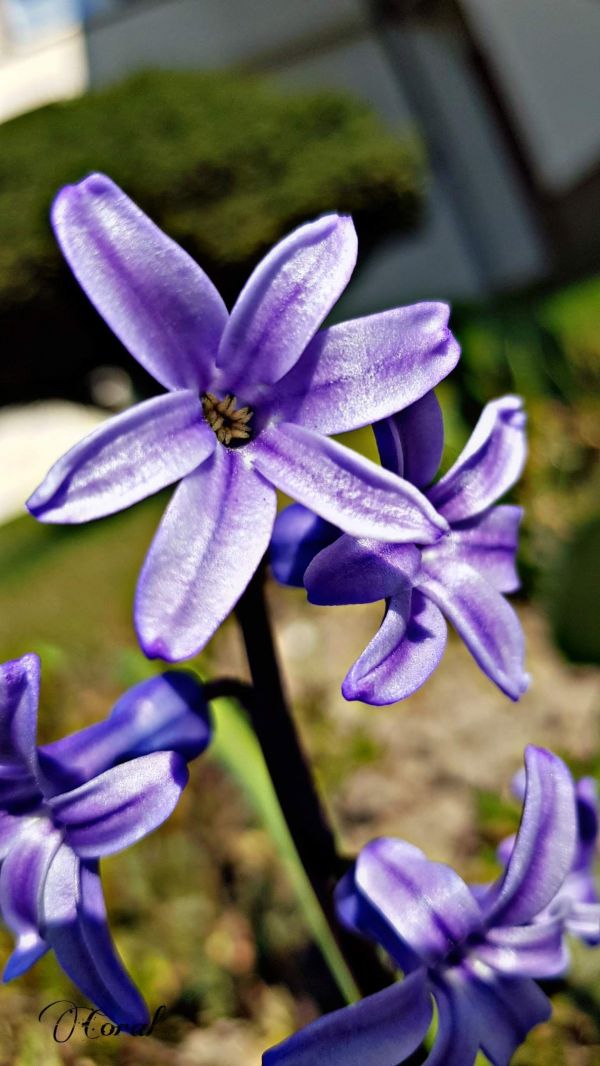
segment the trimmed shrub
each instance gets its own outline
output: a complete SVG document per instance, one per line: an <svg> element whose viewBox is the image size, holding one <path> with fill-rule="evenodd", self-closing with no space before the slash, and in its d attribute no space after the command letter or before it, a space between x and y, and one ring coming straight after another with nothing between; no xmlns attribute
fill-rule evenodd
<svg viewBox="0 0 600 1066"><path fill-rule="evenodd" d="M109 89L25 115L0 127L0 343L5 354L0 371L0 392L3 402L45 395L85 396L85 376L96 364L134 365L78 290L63 262L50 230L47 216L53 195L64 183L76 181L93 169L106 172L202 264L230 302L253 265L274 241L296 224L331 209L353 213L365 255L383 235L409 229L417 222L422 201L422 158L417 140L409 137L402 141L389 133L367 106L343 94L328 92L288 95L260 80L241 75L217 73L147 72ZM143 392L148 386L140 374L137 383Z"/></svg>

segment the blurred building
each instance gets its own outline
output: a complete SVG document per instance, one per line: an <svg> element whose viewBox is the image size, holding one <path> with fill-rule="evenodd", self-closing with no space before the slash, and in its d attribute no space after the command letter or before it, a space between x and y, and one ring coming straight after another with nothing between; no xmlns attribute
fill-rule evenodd
<svg viewBox="0 0 600 1066"><path fill-rule="evenodd" d="M205 68L228 66L270 74L285 89L328 87L348 89L369 102L393 128L417 127L427 143L432 174L426 225L412 237L390 241L372 258L352 291L353 310L359 312L413 297L444 295L469 298L518 288L550 278L566 277L595 265L600 245L600 8L596 0L301 0L61 0L0 0L6 29L37 9L37 32L50 11L63 11L62 48L70 40L71 58L53 65L60 41L37 49L27 107L80 90L87 76L92 87L104 86L142 67ZM0 90L11 64L32 60L23 43L0 67ZM81 68L75 26L78 19L84 22L86 61ZM39 78L38 65L43 64L54 73Z"/></svg>

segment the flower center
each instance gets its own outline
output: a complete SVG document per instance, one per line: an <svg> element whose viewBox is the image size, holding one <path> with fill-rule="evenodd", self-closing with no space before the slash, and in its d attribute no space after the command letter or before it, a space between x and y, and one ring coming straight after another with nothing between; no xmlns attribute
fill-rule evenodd
<svg viewBox="0 0 600 1066"><path fill-rule="evenodd" d="M253 416L253 410L247 406L236 408L236 397L228 393L222 400L207 391L201 398L204 415L206 420L215 433L219 442L230 447L237 447L245 443L250 439L252 431L249 424Z"/></svg>

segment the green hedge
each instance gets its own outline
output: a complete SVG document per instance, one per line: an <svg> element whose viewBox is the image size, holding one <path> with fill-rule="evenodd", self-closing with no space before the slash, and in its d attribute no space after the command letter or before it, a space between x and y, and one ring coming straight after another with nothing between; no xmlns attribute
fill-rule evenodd
<svg viewBox="0 0 600 1066"><path fill-rule="evenodd" d="M422 201L422 158L415 138L402 141L390 134L368 108L347 95L329 92L289 95L257 79L222 73L147 72L107 90L20 117L0 128L0 345L19 358L4 360L0 383L3 399L34 385L38 394L61 390L97 362L121 362L123 357L107 333L94 321L64 269L48 224L49 205L57 189L95 169L104 171L125 188L134 199L205 267L231 301L248 271L268 246L294 225L331 208L353 213L364 253L388 232L409 229L417 221ZM50 345L62 369L51 383L47 363L35 350Z"/></svg>

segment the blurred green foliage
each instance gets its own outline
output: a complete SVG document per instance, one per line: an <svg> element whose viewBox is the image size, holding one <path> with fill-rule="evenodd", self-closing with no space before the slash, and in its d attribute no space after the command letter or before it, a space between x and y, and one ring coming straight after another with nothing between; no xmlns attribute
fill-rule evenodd
<svg viewBox="0 0 600 1066"><path fill-rule="evenodd" d="M240 74L193 72L146 72L113 87L22 116L0 127L0 344L4 350L19 351L19 358L0 370L3 399L27 398L28 393L73 395L73 380L95 365L122 362L123 351L87 303L63 263L48 222L50 204L58 189L94 170L106 171L165 230L201 263L229 301L237 294L251 267L274 242L294 226L329 209L353 214L363 256L383 235L412 228L419 216L422 200L423 159L417 139L392 136L367 106L345 94L326 91L289 95L263 81Z"/></svg>
<svg viewBox="0 0 600 1066"><path fill-rule="evenodd" d="M599 495L600 491L600 277L593 277L549 293L526 294L480 306L456 308L452 322L463 347L462 359L450 383L450 409L460 410L467 425L473 424L483 403L504 392L517 392L525 398L528 415L529 456L525 474L517 490L517 498L526 508L521 555L521 570L526 590L539 593L547 605L558 644L570 658L583 662L600 662L600 631L595 618L600 595Z"/></svg>

